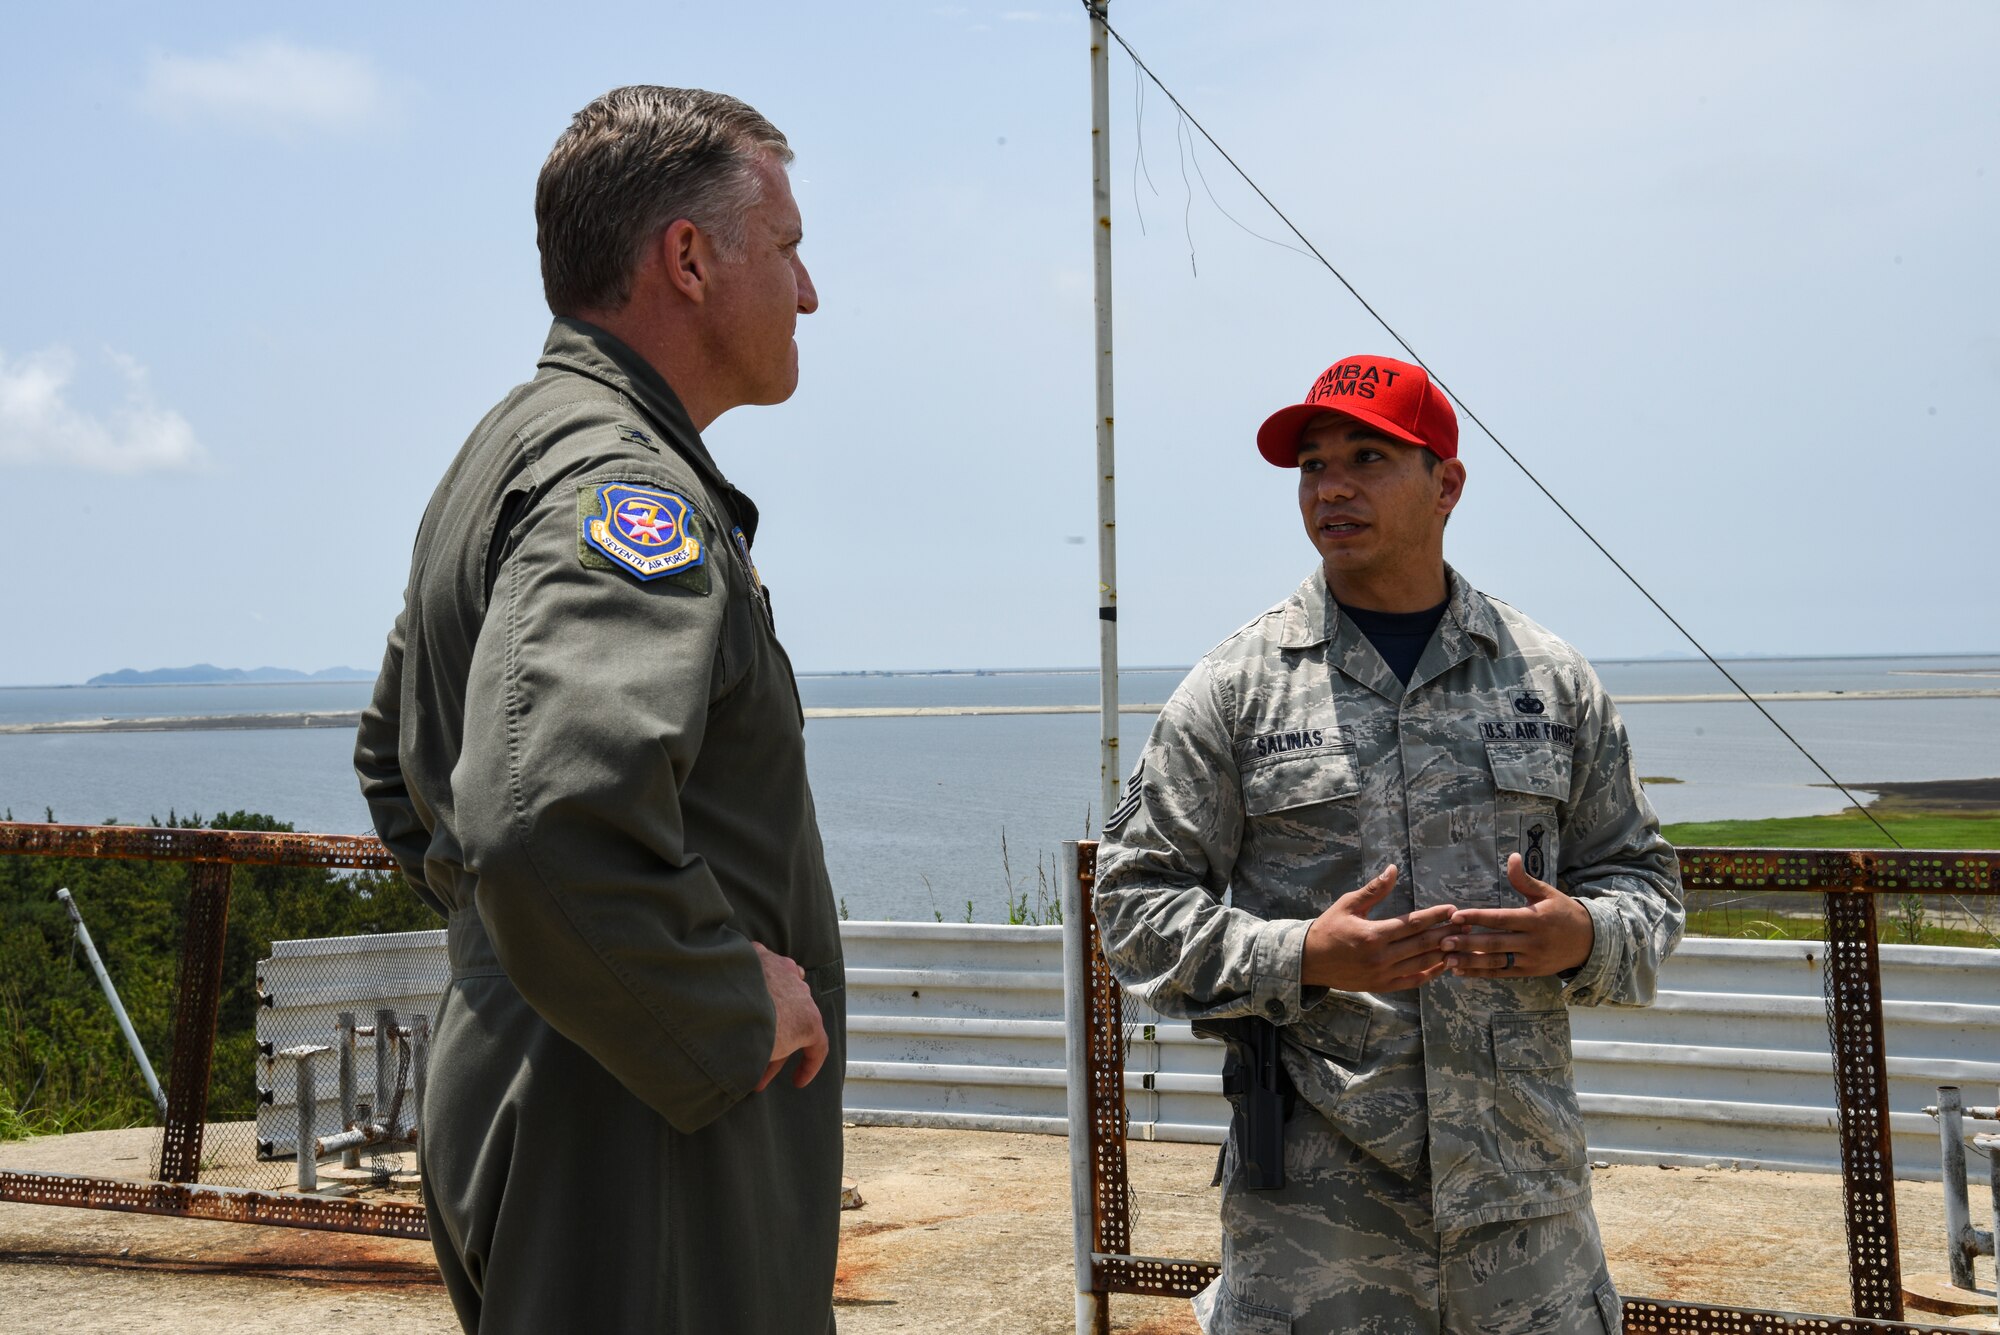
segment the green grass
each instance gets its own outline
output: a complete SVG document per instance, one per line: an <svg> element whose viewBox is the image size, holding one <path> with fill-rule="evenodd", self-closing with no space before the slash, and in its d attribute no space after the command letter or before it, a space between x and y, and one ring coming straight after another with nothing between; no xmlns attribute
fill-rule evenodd
<svg viewBox="0 0 2000 1335"><path fill-rule="evenodd" d="M1678 847L1815 848L1885 849L1891 846L1869 820L1855 811L1831 815L1740 821L1683 822L1663 827L1665 838ZM1981 812L1967 814L1877 815L1906 849L2000 849L2000 813Z"/></svg>
<svg viewBox="0 0 2000 1335"><path fill-rule="evenodd" d="M119 1129L148 1124L134 1118L129 1109L121 1105L103 1101L90 1105L55 1109L36 1107L23 1110L15 1107L10 1092L0 1087L0 1142L94 1130Z"/></svg>
<svg viewBox="0 0 2000 1335"><path fill-rule="evenodd" d="M1853 809L1834 815L1743 821L1688 822L1665 826L1662 833L1677 847L1803 848L1885 849L1891 846L1866 817ZM1968 904L1946 897L1903 895L1878 900L1879 940L1890 943L1993 948L1997 944L1988 899ZM1819 912L1780 913L1765 900L1737 901L1690 891L1685 935L1775 940L1824 940L1825 926ZM1902 811L1877 807L1874 813L1906 849L2000 849L2000 812L1975 810L1966 812Z"/></svg>
<svg viewBox="0 0 2000 1335"><path fill-rule="evenodd" d="M1768 940L1823 941L1826 935L1824 919L1817 915L1803 916L1760 911L1750 914L1735 909L1691 909L1687 914L1684 936ZM1994 948L1993 938L1982 930L1942 926L1930 923L1912 924L1911 931L1905 931L1894 916L1879 927L1877 936L1883 943Z"/></svg>

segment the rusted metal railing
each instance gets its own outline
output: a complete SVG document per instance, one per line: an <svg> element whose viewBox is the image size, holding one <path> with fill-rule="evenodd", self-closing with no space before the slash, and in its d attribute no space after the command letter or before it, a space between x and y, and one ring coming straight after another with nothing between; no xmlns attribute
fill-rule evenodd
<svg viewBox="0 0 2000 1335"><path fill-rule="evenodd" d="M183 935L161 1151L154 1181L139 1181L40 1172L0 1171L0 1200L427 1239L425 1213L419 1204L266 1191L200 1183L223 973L232 869L241 865L392 871L396 868L384 845L370 837L121 826L85 826L0 822L0 854L191 862L190 894Z"/></svg>
<svg viewBox="0 0 2000 1335"><path fill-rule="evenodd" d="M1953 1326L1904 1324L1895 1200L1876 906L1880 895L1941 895L1989 898L2000 894L2000 851L1678 849L1685 889L1820 898L1828 948L1824 979L1839 1128L1853 1316L1789 1313L1633 1297L1625 1299L1624 1318L1628 1335L1790 1335L1901 1331L1949 1332ZM1191 1298L1221 1273L1218 1262L1132 1255L1125 1133L1124 1050L1120 991L1103 958L1091 897L1097 845L1084 842L1065 846L1075 854L1064 907L1077 944L1066 952L1067 990L1084 1012L1072 1018L1073 1050L1086 1064L1080 1081L1072 1055L1072 1137L1082 1128L1082 1145L1074 1144L1079 1259L1087 1255L1088 1274L1078 1273L1079 1331L1108 1332L1111 1293Z"/></svg>
<svg viewBox="0 0 2000 1335"><path fill-rule="evenodd" d="M1799 1317L1634 1298L1626 1302L1627 1329L1638 1335L1680 1335L1684 1332L1870 1331L1924 1328L1893 1325L1902 1315L1874 903L1881 894L1992 897L2000 891L2000 853L1682 849L1683 883L1690 889L1822 896L1829 938L1827 981L1830 1043L1834 1055L1854 1317ZM0 854L178 861L194 864L168 1081L166 1126L156 1180L144 1181L0 1170L0 1200L419 1238L428 1236L422 1206L202 1184L200 1178L233 866L285 866L392 872L395 864L377 839L353 836L0 822ZM1214 1262L1132 1256L1124 1141L1123 1042L1118 989L1103 960L1088 900L1096 846L1078 845L1074 885L1085 946L1068 965L1083 1000L1089 1063L1079 1100L1087 1130L1089 1298L1107 1323L1109 1293L1193 1295L1218 1273Z"/></svg>

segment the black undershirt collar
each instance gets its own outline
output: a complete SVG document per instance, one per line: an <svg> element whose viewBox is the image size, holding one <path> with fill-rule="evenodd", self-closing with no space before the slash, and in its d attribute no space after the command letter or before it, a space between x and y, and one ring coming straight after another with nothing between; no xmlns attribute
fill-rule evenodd
<svg viewBox="0 0 2000 1335"><path fill-rule="evenodd" d="M1385 612L1343 605L1339 608L1368 639L1402 684L1407 686L1423 653L1436 631L1449 604L1449 598L1430 609L1410 613Z"/></svg>

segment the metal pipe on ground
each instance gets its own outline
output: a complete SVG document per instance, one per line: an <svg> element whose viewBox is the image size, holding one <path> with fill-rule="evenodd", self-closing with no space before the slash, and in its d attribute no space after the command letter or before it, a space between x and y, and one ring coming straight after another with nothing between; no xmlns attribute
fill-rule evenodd
<svg viewBox="0 0 2000 1335"><path fill-rule="evenodd" d="M1969 1290L1974 1288L1973 1266L1977 1251L1970 1219L1962 1114L1963 1110L1961 1091L1957 1086L1939 1086L1938 1091L1938 1121L1942 1155L1946 1244L1950 1281L1956 1287Z"/></svg>
<svg viewBox="0 0 2000 1335"><path fill-rule="evenodd" d="M394 1057L398 1023L396 1010L389 1008L378 1008L374 1030L376 1073L373 1104L375 1109L385 1115L392 1123L398 1112L394 1095L397 1087ZM395 1128L390 1124L389 1133L393 1136Z"/></svg>
<svg viewBox="0 0 2000 1335"><path fill-rule="evenodd" d="M427 1014L418 1014L412 1018L410 1029L413 1052L411 1084L413 1102L412 1123L413 1134L422 1124L428 1074L428 1051L430 1039L430 1020Z"/></svg>
<svg viewBox="0 0 2000 1335"><path fill-rule="evenodd" d="M413 1126L397 1136L391 1136L383 1123L364 1122L356 1126L330 1136L317 1138L312 1143L319 1157L323 1158L364 1148L380 1146L399 1150L415 1147L419 1142L418 1130Z"/></svg>
<svg viewBox="0 0 2000 1335"><path fill-rule="evenodd" d="M329 1049L324 1045L301 1045L279 1051L277 1056L294 1062L296 1075L297 1133L295 1144L298 1190L302 1193L317 1192L317 1157L314 1152L317 1111L317 1092L313 1058Z"/></svg>
<svg viewBox="0 0 2000 1335"><path fill-rule="evenodd" d="M1975 1293L1974 1267L1977 1256L1996 1254L1996 1238L2000 1238L2000 1163L1990 1151L2000 1147L2000 1136L1980 1135L1973 1137L1973 1148L1988 1155L1995 1226L1991 1231L1974 1226L1971 1221L1964 1127L1965 1116L1994 1121L1997 1109L1963 1106L1961 1090L1955 1086L1938 1086L1938 1104L1923 1110L1939 1122L1947 1256L1951 1286Z"/></svg>
<svg viewBox="0 0 2000 1335"><path fill-rule="evenodd" d="M355 1014L351 1011L341 1011L337 1017L336 1040L338 1050L340 1114L343 1129L353 1129L357 1118L357 1098L354 1066L357 1039ZM358 1150L349 1150L343 1154L341 1167L349 1169L358 1169L360 1165Z"/></svg>
<svg viewBox="0 0 2000 1335"><path fill-rule="evenodd" d="M1994 1226L1992 1232L1987 1235L1986 1253L1996 1257L1996 1264L2000 1264L2000 1135L1985 1134L1974 1137L1974 1147L1985 1153L1988 1161L1990 1187ZM1996 1289L2000 1289L2000 1283L1996 1283Z"/></svg>
<svg viewBox="0 0 2000 1335"><path fill-rule="evenodd" d="M319 1138L313 1142L319 1157L326 1157L336 1153L355 1151L362 1147L379 1142L383 1137L383 1128L379 1125L356 1126L329 1137Z"/></svg>

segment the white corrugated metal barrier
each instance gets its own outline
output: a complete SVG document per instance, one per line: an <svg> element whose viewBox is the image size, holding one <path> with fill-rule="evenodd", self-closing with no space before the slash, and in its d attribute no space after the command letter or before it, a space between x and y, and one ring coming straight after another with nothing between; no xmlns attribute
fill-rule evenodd
<svg viewBox="0 0 2000 1335"><path fill-rule="evenodd" d="M1592 1157L1615 1162L1718 1163L1837 1171L1839 1166L1818 943L1688 940L1662 971L1659 1002L1649 1009L1584 1008L1571 1012L1577 1077ZM845 1106L854 1123L1063 1133L1067 1127L1060 927L851 922L842 924L848 978L849 1050ZM1938 1178L1936 1126L1922 1111L1940 1083L1964 1086L1968 1103L1989 1103L2000 1080L2000 951L1884 945L1881 952L1897 1175ZM335 1012L354 1009L366 1024L379 1004L434 1015L436 999L411 983L443 975L443 932L276 943L260 970L259 1038L277 1045L332 1041ZM1218 1142L1229 1113L1219 1091L1220 1046L1130 1007L1127 1088L1133 1138ZM259 1138L288 1152L293 1137L292 1082L266 1058L261 1069L271 1102L260 1110ZM343 996L328 977L331 955L361 984ZM322 1122L332 1115L330 1076L321 1080ZM371 1094L372 1051L356 1063Z"/></svg>

